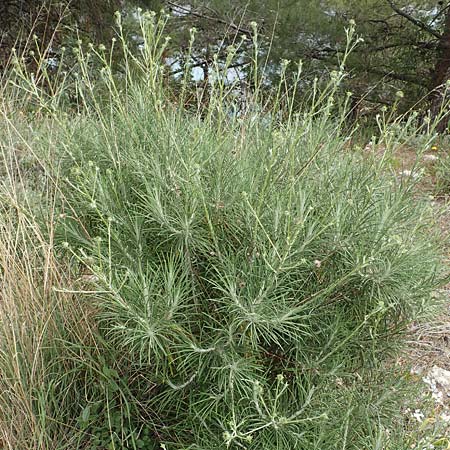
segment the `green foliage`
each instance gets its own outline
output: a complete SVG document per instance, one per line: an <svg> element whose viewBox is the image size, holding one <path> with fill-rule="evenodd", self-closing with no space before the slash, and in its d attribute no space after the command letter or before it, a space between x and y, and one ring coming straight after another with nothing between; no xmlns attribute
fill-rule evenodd
<svg viewBox="0 0 450 450"><path fill-rule="evenodd" d="M358 417L375 418L378 404L363 404L357 397L372 395L356 382L355 371L369 384L372 370L394 353L407 323L429 311L433 292L441 283L437 246L430 241L425 208L413 200L410 184L395 185L380 163L344 150L345 140L331 115L332 101L318 106L318 112L294 116L285 124L279 124L268 116L229 118L225 115L187 116L156 100L152 91L137 83L113 99L112 111L96 106L52 131L51 140L69 151L60 154L64 180L61 189L67 199L66 213L57 226L60 245L98 279L97 293L92 299L98 312L99 330L107 345L119 351L123 364L132 371L127 384L140 414L151 414L149 419L160 442L178 448L335 448L348 442L347 448L361 448L360 435L367 439L377 432L372 423ZM336 383L344 379L340 399L336 397ZM145 377L146 387L133 381ZM354 400L356 413L347 407ZM389 419L378 418L386 427Z"/></svg>
<svg viewBox="0 0 450 450"><path fill-rule="evenodd" d="M387 1L371 0L328 0L324 1L304 0L272 0L243 2L234 0L218 1L193 0L189 2L179 2L185 6L182 14L171 19L171 32L181 45L186 39L186 29L195 24L202 32L196 50L197 60L207 60L216 50L238 40L238 35L247 33L250 21L256 21L261 38L260 52L266 57L272 82L278 82L280 63L283 59L295 61L300 59L304 61L305 72L311 80L315 78L323 79L339 58L346 44L344 29L351 19L357 23L357 32L364 40L347 61L347 68L352 74L345 87L355 93L359 101L354 106L363 111L377 109L382 105L392 103L397 90L401 89L406 93L401 105L404 110L418 105L432 88L431 76L439 56L436 36L443 34L446 2L397 0L392 4L433 31L434 35L397 13ZM244 64L241 69L244 74L249 66ZM190 14L188 5L192 7L195 14ZM177 2L165 2L169 6ZM310 85L305 84L306 92Z"/></svg>
<svg viewBox="0 0 450 450"><path fill-rule="evenodd" d="M187 86L179 92L177 108L171 102L162 65L164 20L147 13L140 22L146 38L141 57L128 50L123 34L118 43L124 51L124 77L113 74L106 49L92 48L88 57L80 46L75 50L80 71L74 84L59 84L54 97L36 86L23 70L20 85L44 122L28 149L38 156L55 188L49 200L57 210L44 220L54 252L79 278L63 278L53 291L63 295L61 305L68 305L73 294L79 305L68 317L51 315L60 334L47 334L43 348L45 390L37 389L38 405L29 407L35 416L50 423L39 428L47 438L65 434L67 446L82 448L253 449L326 449L395 448L393 438L385 432L404 403L403 383L386 368L401 346L402 334L409 323L431 313L438 303L434 293L444 282L438 241L434 238L428 206L415 199L411 183L394 179L388 172L385 158L371 158L349 149L350 136L345 130L345 112L335 94L344 78L346 56L322 91L313 86L309 108L295 114L292 100L295 95L283 79L263 108L259 102L261 86L260 63L255 54L253 97L241 108L235 108L235 84L226 82L226 67L218 67L208 87L208 101L199 101L196 113L182 109L189 92ZM402 136L401 127L386 129L380 121L378 142L390 145ZM76 88L79 101L76 115L61 99L65 87ZM79 329L77 319L81 311L90 316Z"/></svg>
<svg viewBox="0 0 450 450"><path fill-rule="evenodd" d="M374 0L337 0L315 1L311 0L217 1L194 0L183 2L156 0L129 0L122 2L114 0L67 2L48 1L44 2L29 1L22 15L26 20L15 20L8 6L4 7L5 48L9 49L15 45L33 71L39 66L35 54L49 52L53 65L56 61L60 70L70 74L76 70L76 62L61 50L79 40L90 40L96 43L108 41L117 34L112 18L114 9L119 10L126 25L127 45L137 51L141 42L145 41L138 24L138 7L157 9L165 8L161 15L168 14L169 20L165 33L170 34L173 40L165 51L166 63L176 79L189 65L197 70L189 76L198 82L214 70L214 54L222 65L227 59L227 46L239 44L241 37L248 39L239 45L238 57L230 73L240 78L243 92L252 87L254 46L251 23L256 20L259 36L258 54L266 67L265 83L274 87L282 77L282 60L303 61L305 77L296 94L303 101L307 96L314 79L327 81L329 71L342 59L346 44L345 28L351 19L357 23L357 34L364 38L345 63L351 75L342 88L356 94L353 102L354 114L369 115L384 105L393 103L395 91L401 89L405 94L399 106L403 112L410 108L427 109L428 92L437 87L433 82L436 64L440 59L440 37L444 32L447 2L397 0L393 2ZM188 58L185 51L190 45L190 30L194 25L200 32ZM112 54L115 64L114 71L123 72L120 52ZM8 0L15 12L23 2ZM291 65L287 71L295 79L296 68ZM34 33L39 37L38 42L27 37ZM47 72L55 72L55 66L49 66ZM397 11L405 13L409 20Z"/></svg>

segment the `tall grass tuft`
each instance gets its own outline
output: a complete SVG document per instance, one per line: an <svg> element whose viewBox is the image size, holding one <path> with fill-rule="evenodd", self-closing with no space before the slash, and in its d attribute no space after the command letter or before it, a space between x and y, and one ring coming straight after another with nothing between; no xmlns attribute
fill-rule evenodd
<svg viewBox="0 0 450 450"><path fill-rule="evenodd" d="M56 260L53 245L53 232L47 233L36 220L35 214L47 196L45 190L48 184L40 182L41 196L34 182L40 177L25 171L30 159L21 155L20 142L14 139L14 133L6 127L2 132L2 153L0 197L1 201L0 218L0 420L0 437L2 449L40 449L57 448L58 442L69 434L67 419L71 398L65 398L64 390L70 383L64 375L69 366L64 360L62 340L68 337L67 327L74 332L82 330L86 334L85 319L89 312L81 309L78 301L74 296L55 292L53 288L70 283L70 275L63 271L60 263ZM49 224L53 219L54 209L50 208L46 214Z"/></svg>
<svg viewBox="0 0 450 450"><path fill-rule="evenodd" d="M44 118L37 137L29 143L30 151L39 157L53 186L54 214L45 216L47 239L27 235L26 241L14 239L13 233L30 227L10 227L5 243L23 242L4 262L3 275L17 287L26 280L30 288L18 298L33 327L31 333L11 331L0 369L6 370L17 341L26 346L25 361L16 363L6 381L22 370L38 368L39 382L29 374L19 376L26 391L20 401L37 398L38 404L27 404L27 419L36 417L38 431L64 423L68 441L77 448L282 449L389 448L393 413L399 406L399 386L386 387L386 363L401 349L402 334L410 322L430 313L437 303L434 293L443 281L438 241L434 236L428 207L414 199L412 183L391 177L382 158L372 158L349 149L349 138L337 93L345 71L335 72L323 90L313 86L308 109L296 113L291 92L282 82L269 100L262 104L261 78L255 75L254 88L244 108L236 109L236 86L226 82L226 67L215 65L207 100L188 113L180 107L190 90L188 73L180 90L175 92L162 66L164 18L142 15L143 48L140 56L130 52L122 40L125 70L118 77L110 68L107 49L76 50L80 72L71 86L78 93L77 116L63 104L64 83L54 98L37 89L33 98ZM6 270L9 259L27 264L15 270L16 282ZM6 304L15 311L17 294L12 291ZM70 270L66 276L57 269L62 260ZM353 45L353 29L348 29L349 52ZM47 320L35 319L35 307ZM31 81L21 72L22 87ZM45 283L31 283L43 274ZM20 425L16 412L6 411ZM383 128L380 142L390 137ZM168 100L177 95L179 107Z"/></svg>

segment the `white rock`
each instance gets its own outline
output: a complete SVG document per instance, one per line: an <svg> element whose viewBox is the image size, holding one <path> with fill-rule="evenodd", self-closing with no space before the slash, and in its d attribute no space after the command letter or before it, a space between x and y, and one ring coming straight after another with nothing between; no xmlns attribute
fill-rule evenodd
<svg viewBox="0 0 450 450"><path fill-rule="evenodd" d="M429 377L433 379L439 387L445 391L445 393L450 393L450 371L447 370L439 367L438 366L434 366L431 370L429 376Z"/></svg>

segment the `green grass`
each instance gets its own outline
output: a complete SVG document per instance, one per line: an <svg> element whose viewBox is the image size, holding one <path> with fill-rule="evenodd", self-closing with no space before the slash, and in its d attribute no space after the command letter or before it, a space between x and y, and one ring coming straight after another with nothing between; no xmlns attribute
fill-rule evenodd
<svg viewBox="0 0 450 450"><path fill-rule="evenodd" d="M279 87L265 104L251 102L242 112L232 114L236 87L224 83L219 66L207 102L188 112L173 103L184 104L191 89L171 87L161 70L162 24L144 16L147 44L141 57L125 51L124 77L112 73L103 49L87 55L78 48L79 77L56 84L51 97L21 69L11 75L16 88L3 106L4 131L3 159L8 182L4 184L5 207L2 216L2 266L2 289L0 378L2 385L0 431L6 449L139 449L354 449L409 448L407 425L398 413L410 400L404 375L389 368L402 346L402 335L410 322L432 315L440 304L434 294L444 281L442 260L429 206L414 198L412 180L399 181L389 173L387 158L364 156L350 148L337 93L344 73L334 75L324 89L312 91L307 110L294 112L291 88ZM377 139L389 150L410 135L384 124ZM34 110L22 127L12 124L24 94ZM77 91L78 103L68 107L64 92L70 89ZM261 78L255 76L253 101L261 97ZM18 158L17 145L25 156Z"/></svg>
<svg viewBox="0 0 450 450"><path fill-rule="evenodd" d="M432 171L432 175L435 179L435 193L439 195L446 196L450 193L450 157L445 143L440 151L436 153L437 159Z"/></svg>

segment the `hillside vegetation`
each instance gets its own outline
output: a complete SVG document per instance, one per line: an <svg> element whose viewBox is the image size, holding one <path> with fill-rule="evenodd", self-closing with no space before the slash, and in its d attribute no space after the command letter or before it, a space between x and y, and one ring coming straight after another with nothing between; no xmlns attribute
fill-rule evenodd
<svg viewBox="0 0 450 450"><path fill-rule="evenodd" d="M255 52L253 88L243 104L238 102L235 85L226 78L227 67L217 65L206 95L190 89L187 82L176 90L164 75L162 25L149 13L140 22L145 39L140 56L128 51L124 40L114 44L124 52L122 73L113 73L107 48L75 47L78 74L72 78L60 73L51 76L43 63L37 73L31 75L17 58L2 91L2 158L0 260L0 424L1 449L306 449L407 449L414 443L410 424L399 412L411 402L411 388L394 363L409 323L435 315L441 302L439 290L446 281L441 248L430 205L416 195L414 175L398 177L391 169L391 155L396 147L413 142L418 154L429 148L435 139L434 124L409 115L390 122L387 115L378 117L373 155L357 149L358 129L349 129L346 117L348 98L339 94L346 60L324 87L311 86L309 99L301 110L294 108L295 89L302 81L288 87L282 79L269 98L262 95L262 66ZM349 28L347 52L354 46L354 29ZM227 65L234 61L231 47Z"/></svg>

